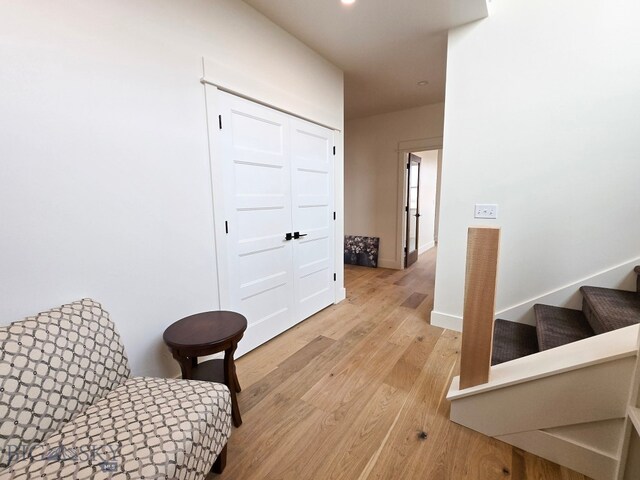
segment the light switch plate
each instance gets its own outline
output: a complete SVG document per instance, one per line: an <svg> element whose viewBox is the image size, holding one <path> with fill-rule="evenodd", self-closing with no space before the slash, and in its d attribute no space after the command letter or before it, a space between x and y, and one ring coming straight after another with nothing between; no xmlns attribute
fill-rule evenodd
<svg viewBox="0 0 640 480"><path fill-rule="evenodd" d="M475 209L474 218L483 219L496 219L498 211L498 204L476 204Z"/></svg>

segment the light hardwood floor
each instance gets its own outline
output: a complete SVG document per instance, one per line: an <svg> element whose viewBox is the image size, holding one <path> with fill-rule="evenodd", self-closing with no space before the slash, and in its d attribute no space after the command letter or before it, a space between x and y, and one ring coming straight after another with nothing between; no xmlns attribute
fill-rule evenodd
<svg viewBox="0 0 640 480"><path fill-rule="evenodd" d="M229 444L227 467L223 475L210 475L211 480L347 479L352 480L397 479L444 480L543 479L584 480L584 476L448 421L449 405L445 397L451 379L458 371L460 334L429 325L429 314L433 305L435 249L422 255L417 263L403 271L348 266L345 271L348 299L330 307L236 361L243 391L238 395L244 424L233 431Z"/></svg>

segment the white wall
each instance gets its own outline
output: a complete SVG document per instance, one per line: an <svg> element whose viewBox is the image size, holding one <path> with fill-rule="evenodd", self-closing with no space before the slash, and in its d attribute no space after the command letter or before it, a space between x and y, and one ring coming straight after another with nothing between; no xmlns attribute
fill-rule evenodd
<svg viewBox="0 0 640 480"><path fill-rule="evenodd" d="M86 2L67 0L55 2L14 0L0 3L0 217L3 226L0 232L0 315L2 324L87 295L100 300L111 313L124 340L135 374L167 375L179 372L161 340L163 329L181 316L218 307L204 93L201 83L203 56L210 62L214 77L218 68L228 85L258 97L268 92L273 100L283 99L271 92L286 89L286 106L341 129L343 73L239 0L142 0L134 2L107 0ZM247 76L233 73L253 70L256 79L253 85Z"/></svg>
<svg viewBox="0 0 640 480"><path fill-rule="evenodd" d="M419 253L422 253L435 245L436 198L438 169L438 162L439 150L432 150L414 153L421 158L420 175L420 192L419 203L420 207L419 228Z"/></svg>
<svg viewBox="0 0 640 480"><path fill-rule="evenodd" d="M348 120L345 125L345 234L350 235L380 236L379 266L391 268L401 268L402 262L399 253L399 240L398 235L402 220L399 209L399 196L402 183L399 176L402 171L399 167L401 159L399 149L408 144L425 145L425 140L442 137L444 104L436 104L358 119Z"/></svg>
<svg viewBox="0 0 640 480"><path fill-rule="evenodd" d="M440 227L433 323L459 328L462 314L467 226L482 224L502 226L502 234L496 310L502 310L640 256L640 133L640 31L637 27L640 3L634 0L553 1L495 0L490 4L490 18L450 31L449 39ZM474 221L473 203L499 203L498 221Z"/></svg>

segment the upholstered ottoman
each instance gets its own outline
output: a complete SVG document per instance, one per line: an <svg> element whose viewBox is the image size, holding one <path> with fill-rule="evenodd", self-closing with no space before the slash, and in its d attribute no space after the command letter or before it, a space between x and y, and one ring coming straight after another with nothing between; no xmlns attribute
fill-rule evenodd
<svg viewBox="0 0 640 480"><path fill-rule="evenodd" d="M0 479L66 478L179 479L203 479L215 464L222 469L231 427L231 403L228 388L221 384L186 380L131 377L124 349L108 315L97 302L85 299L0 328Z"/></svg>

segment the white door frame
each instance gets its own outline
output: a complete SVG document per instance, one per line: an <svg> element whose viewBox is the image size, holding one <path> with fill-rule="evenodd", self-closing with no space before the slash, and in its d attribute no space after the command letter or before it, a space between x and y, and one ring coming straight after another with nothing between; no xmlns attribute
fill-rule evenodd
<svg viewBox="0 0 640 480"><path fill-rule="evenodd" d="M231 309L231 300L230 287L228 283L228 254L226 234L226 222L223 180L223 163L217 159L222 158L218 112L220 111L219 104L219 92L224 91L259 104L325 127L330 128L246 95L219 86L204 79L200 79L204 89L206 109L209 150L209 161L211 184L211 195L213 207L213 215L216 262L216 270L218 289L217 293L219 309ZM346 291L344 287L344 263L342 254L344 246L344 227L343 222L344 214L344 159L343 132L333 129L334 133L334 141L336 149L336 154L334 158L334 206L336 213L336 221L334 221L334 266L336 277L334 292L334 303L338 303L346 298Z"/></svg>
<svg viewBox="0 0 640 480"><path fill-rule="evenodd" d="M224 176L223 162L216 160L222 158L221 145L221 133L218 122L218 116L220 100L217 86L204 84L208 137L210 180L213 212L216 265L216 270L218 289L219 309L224 310L231 310L231 297L228 279L228 253L226 234L226 222L224 188L223 180Z"/></svg>
<svg viewBox="0 0 640 480"><path fill-rule="evenodd" d="M396 245L395 259L394 260L396 269L404 269L404 256L405 236L406 222L405 207L407 192L407 171L406 167L409 153L413 153L421 151L438 150L442 150L443 146L443 137L433 137L421 139L404 141L398 142L398 156L397 210ZM440 175L440 168L437 173Z"/></svg>

